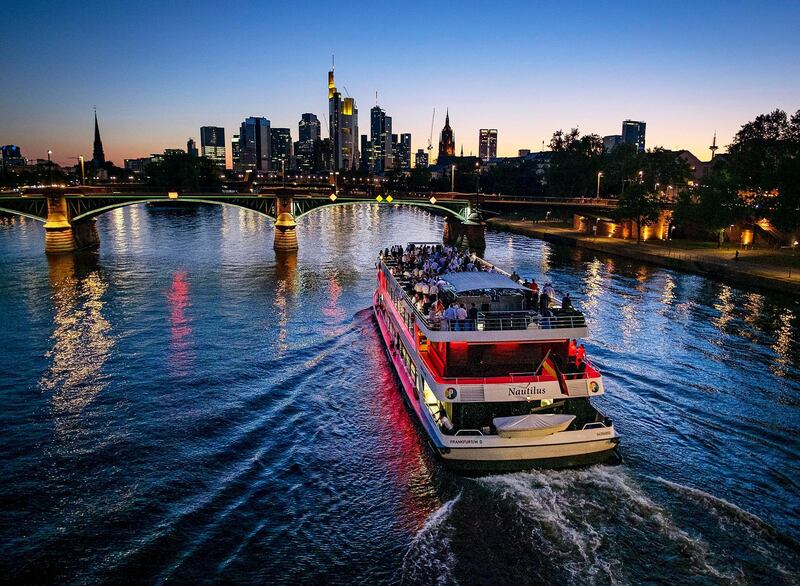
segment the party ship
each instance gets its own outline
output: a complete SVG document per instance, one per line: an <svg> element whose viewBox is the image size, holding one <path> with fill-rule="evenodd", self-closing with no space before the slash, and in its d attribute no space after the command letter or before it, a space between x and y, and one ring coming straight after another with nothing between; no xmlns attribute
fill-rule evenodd
<svg viewBox="0 0 800 586"><path fill-rule="evenodd" d="M566 295L559 303L550 284L538 292L538 285L529 284L474 255L450 246L425 242L387 248L380 253L373 307L381 335L402 386L404 399L424 431L432 448L448 465L465 472L513 471L537 467L557 468L620 461L617 449L619 438L612 421L593 405L590 398L604 394L603 377L587 358L580 340L588 336L586 320Z"/></svg>

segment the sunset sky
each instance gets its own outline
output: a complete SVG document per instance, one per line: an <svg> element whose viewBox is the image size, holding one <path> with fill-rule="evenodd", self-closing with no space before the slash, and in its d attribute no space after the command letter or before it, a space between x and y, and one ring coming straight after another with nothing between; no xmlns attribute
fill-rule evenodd
<svg viewBox="0 0 800 586"><path fill-rule="evenodd" d="M227 144L245 116L267 116L275 127L290 127L295 141L300 114L313 111L321 119L323 136L327 136L327 72L335 52L337 86L358 101L360 134L369 134L369 109L377 100L393 118L394 132L412 132L412 150L427 146L433 107L436 111L434 144L448 107L458 149L477 153L478 128L498 128L498 155L514 156L520 148L540 149L556 129L578 127L583 133L618 134L623 118L647 121L647 147L688 148L705 160L714 130L723 149L743 122L776 108L794 111L800 108L800 2L659 2L645 3L499 2L422 3L296 2L239 4L235 2L72 3L12 2L4 6L0 29L3 38L0 144L20 144L24 157L45 157L49 147L58 163L71 163L70 157L92 156L92 107L97 108L107 158L120 165L123 159L184 147L189 136L199 140L200 125L225 126Z"/></svg>

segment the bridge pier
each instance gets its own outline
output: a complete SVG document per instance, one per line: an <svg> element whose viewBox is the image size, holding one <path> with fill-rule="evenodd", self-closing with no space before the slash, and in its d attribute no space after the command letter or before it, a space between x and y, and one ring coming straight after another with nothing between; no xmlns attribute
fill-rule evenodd
<svg viewBox="0 0 800 586"><path fill-rule="evenodd" d="M296 223L293 214L293 199L290 197L278 197L276 201L276 217L274 243L274 249L277 251L297 251L298 245L296 230Z"/></svg>
<svg viewBox="0 0 800 586"><path fill-rule="evenodd" d="M72 223L69 218L69 211L65 194L47 196L47 219L44 225L45 231L45 253L50 254L59 254L73 252L80 249L98 246L100 241L95 218L87 219Z"/></svg>
<svg viewBox="0 0 800 586"><path fill-rule="evenodd" d="M68 218L68 211L66 198L63 194L56 196L47 196L47 220L44 225L45 231L45 252L48 254L57 254L73 252L77 249L73 228Z"/></svg>
<svg viewBox="0 0 800 586"><path fill-rule="evenodd" d="M482 253L485 249L486 245L485 236L485 223L479 213L473 211L466 220L462 222L455 218L447 217L445 219L443 235L443 242Z"/></svg>

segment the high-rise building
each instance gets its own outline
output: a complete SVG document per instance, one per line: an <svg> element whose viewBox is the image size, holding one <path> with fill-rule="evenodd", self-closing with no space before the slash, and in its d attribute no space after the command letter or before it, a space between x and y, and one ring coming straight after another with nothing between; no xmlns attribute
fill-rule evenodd
<svg viewBox="0 0 800 586"><path fill-rule="evenodd" d="M195 140L193 138L189 138L187 142L187 152L190 156L194 157L198 157L199 153L196 144Z"/></svg>
<svg viewBox="0 0 800 586"><path fill-rule="evenodd" d="M320 134L320 122L316 115L309 113L303 113L298 127L299 135L299 140L294 143L294 150L295 168L300 171L306 173L313 173L323 169L322 162L322 148Z"/></svg>
<svg viewBox="0 0 800 586"><path fill-rule="evenodd" d="M609 152L613 150L617 146L622 143L622 135L608 135L603 137L603 145L604 151Z"/></svg>
<svg viewBox="0 0 800 586"><path fill-rule="evenodd" d="M411 135L408 133L399 134L392 134L392 151L394 168L406 171L410 170L411 166Z"/></svg>
<svg viewBox="0 0 800 586"><path fill-rule="evenodd" d="M445 125L441 131L437 161L440 164L444 163L447 159L455 156L455 150L454 133L450 127L449 118L449 108L447 111Z"/></svg>
<svg viewBox="0 0 800 586"><path fill-rule="evenodd" d="M391 117L386 115L385 111L377 105L371 109L371 141L371 167L373 172L381 174L392 168L393 164L392 149L392 121Z"/></svg>
<svg viewBox="0 0 800 586"><path fill-rule="evenodd" d="M276 171L283 170L288 170L293 168L293 145L290 130L289 128L271 128L270 132L271 140L271 168Z"/></svg>
<svg viewBox="0 0 800 586"><path fill-rule="evenodd" d="M270 121L263 117L249 117L242 123L240 131L240 167L244 170L251 170L268 171L270 167L271 156L270 137Z"/></svg>
<svg viewBox="0 0 800 586"><path fill-rule="evenodd" d="M358 112L354 98L342 98L335 85L333 67L328 73L329 129L332 152L333 170L350 170L358 165Z"/></svg>
<svg viewBox="0 0 800 586"><path fill-rule="evenodd" d="M418 149L415 155L415 167L424 168L429 167L429 160L428 153L426 153L424 149Z"/></svg>
<svg viewBox="0 0 800 586"><path fill-rule="evenodd" d="M237 134L232 137L231 151L232 153L232 168L235 170L242 170L241 164L240 149L240 136L241 135Z"/></svg>
<svg viewBox="0 0 800 586"><path fill-rule="evenodd" d="M366 173L370 172L372 168L371 158L372 156L372 147L368 135L361 135L360 140L360 158L359 171Z"/></svg>
<svg viewBox="0 0 800 586"><path fill-rule="evenodd" d="M497 157L497 129L480 129L479 134L479 158L484 161L488 161Z"/></svg>
<svg viewBox="0 0 800 586"><path fill-rule="evenodd" d="M320 122L316 115L312 113L303 113L299 125L299 137L298 139L300 142L317 140L321 138L320 127Z"/></svg>
<svg viewBox="0 0 800 586"><path fill-rule="evenodd" d="M102 144L96 112L95 109L94 116L95 127L94 130L93 161L98 168L104 166L106 161Z"/></svg>
<svg viewBox="0 0 800 586"><path fill-rule="evenodd" d="M624 120L622 124L622 142L625 144L630 144L635 146L638 152L645 152L645 138L646 122L640 121Z"/></svg>
<svg viewBox="0 0 800 586"><path fill-rule="evenodd" d="M25 159L22 157L20 147L15 145L2 145L2 168L7 169L17 167L23 167L25 164Z"/></svg>
<svg viewBox="0 0 800 586"><path fill-rule="evenodd" d="M201 148L201 155L211 160L218 167L222 169L226 169L226 158L225 135L224 128L213 126L204 126L200 128Z"/></svg>

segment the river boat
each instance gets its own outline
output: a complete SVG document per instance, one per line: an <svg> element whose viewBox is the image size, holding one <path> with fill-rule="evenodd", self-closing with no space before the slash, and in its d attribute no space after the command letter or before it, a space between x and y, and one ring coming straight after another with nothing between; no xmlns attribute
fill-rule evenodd
<svg viewBox="0 0 800 586"><path fill-rule="evenodd" d="M554 299L543 309L531 289L482 258L434 243L413 243L384 250L379 258L373 307L383 343L399 378L406 403L436 454L452 467L467 472L513 471L537 467L557 468L620 460L617 449L620 438L611 421L592 404L592 399L605 393L602 375L576 343L589 335L583 313ZM467 313L444 315L425 309L436 300L470 309Z"/></svg>

